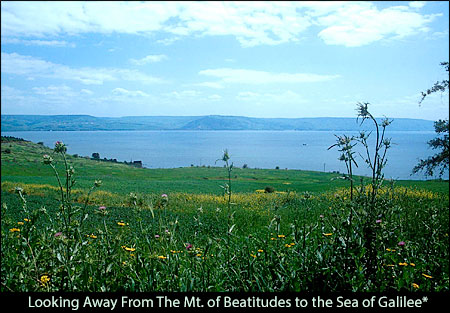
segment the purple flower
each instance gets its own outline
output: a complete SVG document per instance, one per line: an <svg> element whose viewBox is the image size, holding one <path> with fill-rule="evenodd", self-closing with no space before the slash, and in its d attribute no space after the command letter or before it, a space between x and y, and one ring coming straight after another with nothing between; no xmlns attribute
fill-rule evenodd
<svg viewBox="0 0 450 313"><path fill-rule="evenodd" d="M324 218L324 214L323 216L321 213L320 218Z"/></svg>
<svg viewBox="0 0 450 313"><path fill-rule="evenodd" d="M55 233L54 237L56 238L62 235L62 232L59 232Z"/></svg>
<svg viewBox="0 0 450 313"><path fill-rule="evenodd" d="M382 221L383 220L379 219L377 220L376 221L377 225L378 224L382 222Z"/></svg>
<svg viewBox="0 0 450 313"><path fill-rule="evenodd" d="M162 194L161 197L166 197L167 198L168 197L167 194Z"/></svg>
<svg viewBox="0 0 450 313"><path fill-rule="evenodd" d="M190 250L192 247L191 243L190 245L189 243L186 247L187 250Z"/></svg>
<svg viewBox="0 0 450 313"><path fill-rule="evenodd" d="M404 241L400 241L398 244L398 246L404 246L405 244L405 242Z"/></svg>
<svg viewBox="0 0 450 313"><path fill-rule="evenodd" d="M157 239L160 237L157 233L155 236L156 240Z"/></svg>
<svg viewBox="0 0 450 313"><path fill-rule="evenodd" d="M166 228L165 233L169 233L169 230L167 229Z"/></svg>
<svg viewBox="0 0 450 313"><path fill-rule="evenodd" d="M106 207L105 206L101 206L97 209L102 210L106 210Z"/></svg>

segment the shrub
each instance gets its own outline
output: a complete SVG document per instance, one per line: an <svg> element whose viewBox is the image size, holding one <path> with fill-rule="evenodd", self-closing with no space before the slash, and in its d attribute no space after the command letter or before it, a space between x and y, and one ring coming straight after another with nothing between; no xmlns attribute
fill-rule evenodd
<svg viewBox="0 0 450 313"><path fill-rule="evenodd" d="M271 186L266 186L264 190L265 193L271 193L275 192L275 189Z"/></svg>

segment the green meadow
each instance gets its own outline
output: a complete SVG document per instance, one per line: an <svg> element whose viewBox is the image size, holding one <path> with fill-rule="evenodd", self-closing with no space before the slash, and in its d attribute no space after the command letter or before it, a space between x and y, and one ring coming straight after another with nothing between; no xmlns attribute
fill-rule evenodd
<svg viewBox="0 0 450 313"><path fill-rule="evenodd" d="M2 291L308 291L449 291L449 185L448 181L384 181L374 196L369 178L354 177L354 189L350 194L350 183L339 174L294 170L278 170L222 167L225 163L218 161L216 167L194 167L163 169L136 168L125 164L93 160L66 154L62 143L53 149L27 141L1 140L1 181Z"/></svg>

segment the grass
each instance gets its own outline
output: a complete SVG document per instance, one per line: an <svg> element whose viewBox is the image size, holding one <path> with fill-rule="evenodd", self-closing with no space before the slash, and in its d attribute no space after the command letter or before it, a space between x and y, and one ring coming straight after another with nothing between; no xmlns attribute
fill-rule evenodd
<svg viewBox="0 0 450 313"><path fill-rule="evenodd" d="M369 186L358 190L350 202L348 183L335 178L337 174L288 170L261 170L233 168L231 204L220 186L227 182L226 168L140 169L121 164L99 162L66 156L75 169L76 183L71 191L70 201L63 200L51 166L42 164L42 154L52 155L62 179L64 168L61 155L48 148L28 142L2 142L2 151L9 148L12 153L2 153L2 217L1 221L2 291L354 291L449 291L449 214L448 181L397 181L393 186L387 182L378 194L375 219L368 219L367 194ZM88 189L100 178L102 186L94 188L87 201ZM271 185L278 192L270 193L255 192ZM369 248L375 250L375 259L369 260L367 256ZM368 271L370 263L376 270L373 274ZM372 230L371 240L368 246L368 230ZM71 222L64 222L70 216Z"/></svg>

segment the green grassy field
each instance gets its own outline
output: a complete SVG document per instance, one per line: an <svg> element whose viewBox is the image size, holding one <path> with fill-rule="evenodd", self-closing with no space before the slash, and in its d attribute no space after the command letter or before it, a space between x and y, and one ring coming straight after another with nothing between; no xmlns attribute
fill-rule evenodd
<svg viewBox="0 0 450 313"><path fill-rule="evenodd" d="M231 179L232 192L230 202L222 187L227 183L227 170L221 167L207 168L141 169L122 164L95 161L67 155L68 165L73 166L76 183L71 188L66 185L63 156L46 147L28 142L2 142L2 218L1 222L2 246L2 291L272 291L441 291L449 289L449 212L448 181L406 181L386 182L378 194L374 205L369 205L370 188L356 186L354 199L350 199L348 182L337 178L338 174L291 170L233 169ZM61 179L62 190L50 165L43 163L43 154L50 155ZM269 193L260 192L270 185L277 192ZM101 186L91 187L101 179Z"/></svg>

